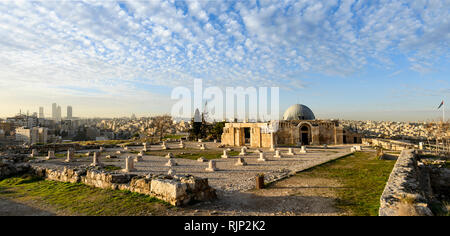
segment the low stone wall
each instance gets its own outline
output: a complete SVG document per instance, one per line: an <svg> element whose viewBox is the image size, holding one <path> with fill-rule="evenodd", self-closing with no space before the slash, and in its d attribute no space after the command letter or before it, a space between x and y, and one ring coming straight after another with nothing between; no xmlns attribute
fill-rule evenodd
<svg viewBox="0 0 450 236"><path fill-rule="evenodd" d="M429 216L433 215L428 206L426 195L423 190L420 178L421 178L421 174L417 164L417 158L415 150L410 149L401 151L401 153L391 173L380 200L379 216Z"/></svg>
<svg viewBox="0 0 450 236"><path fill-rule="evenodd" d="M55 169L33 165L31 168L34 174L43 178L50 180L75 183L79 182L91 186L105 189L122 190L127 190L134 192L151 196L165 201L175 206L181 206L186 205L194 201L209 201L217 198L215 190L208 185L208 179L200 178L188 175L173 176L163 175L155 175L141 176L125 173L112 173L88 167L84 168L71 169L66 167L63 169Z"/></svg>
<svg viewBox="0 0 450 236"><path fill-rule="evenodd" d="M411 149L418 148L418 145L413 144L396 140L381 139L371 138L363 138L361 142L365 145L369 145L373 147L381 147L388 150L401 151L407 149Z"/></svg>

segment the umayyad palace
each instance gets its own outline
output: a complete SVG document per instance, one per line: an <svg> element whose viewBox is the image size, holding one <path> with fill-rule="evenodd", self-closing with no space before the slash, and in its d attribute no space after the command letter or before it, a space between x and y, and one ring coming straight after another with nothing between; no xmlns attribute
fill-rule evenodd
<svg viewBox="0 0 450 236"><path fill-rule="evenodd" d="M340 126L338 121L332 120L316 120L313 112L306 105L296 104L287 109L284 114L282 120L262 123L226 123L224 129L221 139L223 144L233 146L269 147L282 146L317 145L330 144L361 143L361 135L350 131Z"/></svg>

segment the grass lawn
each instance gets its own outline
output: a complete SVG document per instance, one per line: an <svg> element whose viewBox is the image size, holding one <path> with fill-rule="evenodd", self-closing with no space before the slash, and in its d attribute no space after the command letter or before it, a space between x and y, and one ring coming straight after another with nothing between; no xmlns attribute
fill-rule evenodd
<svg viewBox="0 0 450 236"><path fill-rule="evenodd" d="M357 152L349 156L330 162L299 173L295 177L323 178L336 180L342 184L342 187L335 190L338 197L337 207L349 212L353 215L362 216L374 216L378 215L379 203L380 198L395 162L394 160L378 160L375 153L361 152Z"/></svg>
<svg viewBox="0 0 450 236"><path fill-rule="evenodd" d="M174 211L178 209L162 201L152 197L126 191L112 190L108 190L91 187L80 183L75 184L43 180L35 177L24 175L24 176L8 178L0 181L0 197L18 202L27 203L31 203L35 206L45 208L63 215L106 215L110 216L121 215L166 215L167 212Z"/></svg>

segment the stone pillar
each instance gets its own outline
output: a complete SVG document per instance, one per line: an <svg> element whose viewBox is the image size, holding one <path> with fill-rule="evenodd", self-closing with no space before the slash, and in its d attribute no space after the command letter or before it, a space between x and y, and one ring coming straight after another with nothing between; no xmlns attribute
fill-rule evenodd
<svg viewBox="0 0 450 236"><path fill-rule="evenodd" d="M170 176L172 176L176 175L175 169L174 171L171 167L168 172L169 177Z"/></svg>
<svg viewBox="0 0 450 236"><path fill-rule="evenodd" d="M164 150L170 149L169 148L166 143L167 142L163 141L162 148Z"/></svg>
<svg viewBox="0 0 450 236"><path fill-rule="evenodd" d="M145 155L145 152L146 151L142 150L138 153L139 154L137 155L141 157Z"/></svg>
<svg viewBox="0 0 450 236"><path fill-rule="evenodd" d="M142 155L139 155L139 154L134 158L134 162L139 162L143 160Z"/></svg>
<svg viewBox="0 0 450 236"><path fill-rule="evenodd" d="M223 150L223 155L220 157L225 159L229 157L227 154L227 150Z"/></svg>
<svg viewBox="0 0 450 236"><path fill-rule="evenodd" d="M48 151L48 156L46 158L47 160L54 159L55 159L55 152L53 151Z"/></svg>
<svg viewBox="0 0 450 236"><path fill-rule="evenodd" d="M165 166L173 167L171 166L177 166L177 162L176 164L175 160L171 159L169 159L167 163L166 162Z"/></svg>
<svg viewBox="0 0 450 236"><path fill-rule="evenodd" d="M423 150L423 142L419 142L419 150Z"/></svg>
<svg viewBox="0 0 450 236"><path fill-rule="evenodd" d="M66 162L71 162L73 160L74 156L74 150L72 149L68 149L67 152L67 157L65 161Z"/></svg>
<svg viewBox="0 0 450 236"><path fill-rule="evenodd" d="M126 157L125 162L125 169L122 170L125 172L131 172L137 170L134 167L134 161L133 161L131 156L127 156L129 157Z"/></svg>
<svg viewBox="0 0 450 236"><path fill-rule="evenodd" d="M206 168L206 171L213 172L217 170L216 165L216 164L215 160L211 160L210 159L208 168Z"/></svg>
<svg viewBox="0 0 450 236"><path fill-rule="evenodd" d="M271 138L270 151L275 151L274 135L274 133L273 132L269 133L271 134Z"/></svg>
<svg viewBox="0 0 450 236"><path fill-rule="evenodd" d="M244 156L247 155L246 150L246 149L244 146L242 149L241 147L241 152L239 154L240 156Z"/></svg>
<svg viewBox="0 0 450 236"><path fill-rule="evenodd" d="M293 152L293 148L289 148L288 151L287 155L295 155L294 150Z"/></svg>
<svg viewBox="0 0 450 236"><path fill-rule="evenodd" d="M181 148L185 148L185 145L182 140L180 140L179 147Z"/></svg>
<svg viewBox="0 0 450 236"><path fill-rule="evenodd" d="M170 159L171 158L175 157L174 156L170 151L165 157Z"/></svg>
<svg viewBox="0 0 450 236"><path fill-rule="evenodd" d="M38 152L37 149L32 149L32 151L30 155L30 157L37 157L38 156Z"/></svg>
<svg viewBox="0 0 450 236"><path fill-rule="evenodd" d="M301 146L301 148L300 153L304 154L307 153L306 147L305 146Z"/></svg>
<svg viewBox="0 0 450 236"><path fill-rule="evenodd" d="M100 153L94 152L93 157L93 161L91 165L92 166L100 166L102 165L100 161Z"/></svg>
<svg viewBox="0 0 450 236"><path fill-rule="evenodd" d="M279 150L276 150L275 153L274 157L277 158L282 158L282 157Z"/></svg>
<svg viewBox="0 0 450 236"><path fill-rule="evenodd" d="M148 147L146 142L143 143L143 147L142 151L146 152L147 150L148 152Z"/></svg>
<svg viewBox="0 0 450 236"><path fill-rule="evenodd" d="M260 153L260 155L258 159L256 160L259 161L266 161L267 159L265 157L264 153Z"/></svg>
<svg viewBox="0 0 450 236"><path fill-rule="evenodd" d="M237 166L246 166L247 164L244 159L245 158L240 157L236 160L238 161L234 164Z"/></svg>

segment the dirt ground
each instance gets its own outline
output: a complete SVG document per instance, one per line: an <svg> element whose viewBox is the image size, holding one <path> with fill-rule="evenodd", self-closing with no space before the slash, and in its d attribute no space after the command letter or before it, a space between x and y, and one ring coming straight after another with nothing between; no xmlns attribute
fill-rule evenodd
<svg viewBox="0 0 450 236"><path fill-rule="evenodd" d="M234 216L245 215L320 215L347 215L347 213L335 207L335 203L336 197L334 189L341 187L339 183L330 179L312 178L303 178L296 176L282 180L273 184L268 188L260 190L253 190L245 192L218 192L219 199L211 203L200 203L183 209L183 214L188 215L230 215Z"/></svg>
<svg viewBox="0 0 450 236"><path fill-rule="evenodd" d="M29 206L25 204L16 202L9 200L1 198L0 199L0 216L49 216L58 215L53 212L47 211L37 208Z"/></svg>
<svg viewBox="0 0 450 236"><path fill-rule="evenodd" d="M340 187L339 183L330 179L312 178L307 178L295 176L271 184L268 188L259 190L252 190L244 192L230 192L218 191L218 199L212 202L203 202L174 210L168 208L164 215L186 215L188 216L217 215L243 216L282 215L347 215L335 207L335 202L336 196L333 190ZM6 199L0 198L0 215L5 216L38 216L67 215L67 212L55 211L52 207L41 205L36 202L16 202L11 199Z"/></svg>

